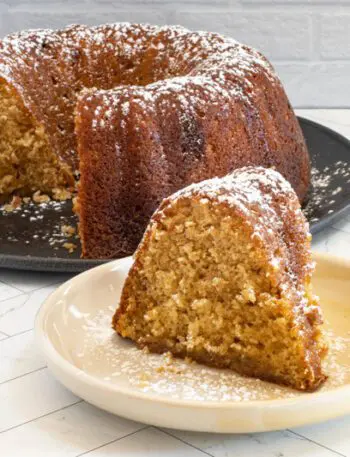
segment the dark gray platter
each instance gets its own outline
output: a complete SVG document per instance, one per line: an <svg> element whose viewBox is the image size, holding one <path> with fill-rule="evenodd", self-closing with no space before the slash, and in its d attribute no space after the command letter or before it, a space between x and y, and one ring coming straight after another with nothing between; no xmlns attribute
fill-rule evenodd
<svg viewBox="0 0 350 457"><path fill-rule="evenodd" d="M0 267L41 271L72 272L80 272L105 262L101 260L86 260L80 259L80 245L78 239L64 237L61 232L62 225L76 225L76 218L72 214L71 201L62 203L52 202L42 205L26 204L20 209L10 213L0 212ZM309 200L304 210L311 226L311 232L315 233L320 230L342 214L350 207L350 141L330 129L319 124L303 118L299 119L310 152L312 163L312 186L310 190ZM62 246L65 241L77 244L76 250L70 254L67 249Z"/></svg>

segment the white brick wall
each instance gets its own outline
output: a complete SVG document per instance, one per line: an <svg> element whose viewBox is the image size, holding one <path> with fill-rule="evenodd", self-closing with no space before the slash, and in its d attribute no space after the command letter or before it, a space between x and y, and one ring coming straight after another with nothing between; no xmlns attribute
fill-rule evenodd
<svg viewBox="0 0 350 457"><path fill-rule="evenodd" d="M180 24L193 29L202 29L220 32L252 45L264 52L272 61L285 85L292 103L297 107L350 107L350 0L175 0L10 0L0 1L0 36L23 28L48 27L60 27L73 22L92 24L117 21L148 22L156 24Z"/></svg>

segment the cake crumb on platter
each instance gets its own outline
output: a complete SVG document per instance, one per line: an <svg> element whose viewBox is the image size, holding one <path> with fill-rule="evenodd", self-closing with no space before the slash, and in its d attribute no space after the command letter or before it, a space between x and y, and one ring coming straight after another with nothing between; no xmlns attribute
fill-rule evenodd
<svg viewBox="0 0 350 457"><path fill-rule="evenodd" d="M62 188L56 188L52 190L53 194L53 199L56 200L62 201L71 199L72 198L72 194L69 190Z"/></svg>
<svg viewBox="0 0 350 457"><path fill-rule="evenodd" d="M77 245L73 243L65 242L63 245L64 248L67 249L70 254L74 252L77 247Z"/></svg>
<svg viewBox="0 0 350 457"><path fill-rule="evenodd" d="M73 236L76 232L76 228L70 225L62 225L61 230L62 234L68 237L69 237Z"/></svg>
<svg viewBox="0 0 350 457"><path fill-rule="evenodd" d="M45 194L41 194L41 191L38 190L33 194L32 199L35 203L45 203L50 201L50 199L49 195Z"/></svg>
<svg viewBox="0 0 350 457"><path fill-rule="evenodd" d="M16 210L16 209L20 209L22 204L22 200L20 196L16 195L14 195L10 203L3 205L3 210L6 212L12 212Z"/></svg>

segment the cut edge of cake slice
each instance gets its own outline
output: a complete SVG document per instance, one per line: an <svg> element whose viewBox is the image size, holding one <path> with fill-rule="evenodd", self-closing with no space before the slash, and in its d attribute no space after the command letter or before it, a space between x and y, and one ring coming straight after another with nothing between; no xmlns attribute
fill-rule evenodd
<svg viewBox="0 0 350 457"><path fill-rule="evenodd" d="M322 360L328 350L321 330L322 316L317 297L312 293L311 278L313 270L308 225L301 211L297 196L284 178L274 170L257 167L246 167L220 179L216 178L192 185L164 200L152 219L135 256L135 260L124 285L120 305L113 318L113 327L122 337L131 339L141 348L147 347L151 352L170 352L175 356L183 358L188 357L200 363L219 368L229 368L243 375L256 377L306 391L316 390L327 379L322 369Z"/></svg>

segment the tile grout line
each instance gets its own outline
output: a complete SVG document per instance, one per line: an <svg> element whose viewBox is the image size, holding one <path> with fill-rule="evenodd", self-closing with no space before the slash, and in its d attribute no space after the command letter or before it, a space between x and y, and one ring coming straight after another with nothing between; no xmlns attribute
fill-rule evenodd
<svg viewBox="0 0 350 457"><path fill-rule="evenodd" d="M16 310L20 309L26 305L30 298L30 294L21 294L22 297L22 295L26 296L25 300L20 306L9 309L1 314L0 315L0 319L1 319L5 316L9 314L15 310ZM15 297L11 297L14 298L18 297L21 295L19 295ZM7 300L6 298L5 300Z"/></svg>
<svg viewBox="0 0 350 457"><path fill-rule="evenodd" d="M337 231L342 233L343 234L347 234L350 238L350 232L344 230L339 228L332 225L330 227Z"/></svg>
<svg viewBox="0 0 350 457"><path fill-rule="evenodd" d="M0 302L12 299L24 294L28 294L28 295L32 294L32 293L43 289L47 287L51 287L56 285L58 286L62 284L72 278L70 278L64 281L55 281L51 283L39 286L37 288L28 290L27 291L19 288L18 286L15 286L10 283L6 282L5 281L0 279L0 283L2 283L7 286L15 289L20 292L18 295L4 299L0 299ZM40 274L40 272L38 272L38 277Z"/></svg>
<svg viewBox="0 0 350 457"><path fill-rule="evenodd" d="M18 294L11 297L0 299L0 304L6 301L17 298L23 295L27 295L26 293L19 290L19 289L15 289L19 292ZM10 285L9 287L11 287Z"/></svg>
<svg viewBox="0 0 350 457"><path fill-rule="evenodd" d="M0 283L4 285L15 289L21 292L24 292L16 286L10 284L6 282L2 279L0 279Z"/></svg>
<svg viewBox="0 0 350 457"><path fill-rule="evenodd" d="M83 402L84 400L81 399L73 403L49 412L32 419L29 420L17 425L15 425L6 429L2 430L0 430L0 435L2 434L18 428L27 424L35 421L48 416L57 412L61 411L78 404Z"/></svg>
<svg viewBox="0 0 350 457"><path fill-rule="evenodd" d="M180 438L175 435L171 434L171 433L160 428L156 427L159 430L163 433L174 438L179 441L201 452L208 456L213 457L213 455L202 449L192 444L187 442L184 440Z"/></svg>
<svg viewBox="0 0 350 457"><path fill-rule="evenodd" d="M39 288L32 289L28 292L25 293L32 293L43 289L47 287L57 286L58 287L62 284L68 281L73 278L70 278L63 281L57 281L41 286L37 287ZM51 293L55 291L50 292Z"/></svg>
<svg viewBox="0 0 350 457"><path fill-rule="evenodd" d="M290 429L287 429L289 432L312 443L327 450L336 454L339 456L343 457L347 457L346 455L339 452L324 445L305 436Z"/></svg>
<svg viewBox="0 0 350 457"><path fill-rule="evenodd" d="M0 386L13 381L24 377L31 374L35 373L44 369L47 368L47 365L44 366L23 374L7 380L0 382Z"/></svg>
<svg viewBox="0 0 350 457"><path fill-rule="evenodd" d="M106 446L115 442L117 442L123 439L138 433L139 432L148 428L150 428L150 426L146 425L147 426L143 426L139 429L129 433L128 434L118 438L112 440L101 445L84 452L76 455L75 457L81 457L87 455L92 452L96 450L100 449Z"/></svg>
<svg viewBox="0 0 350 457"><path fill-rule="evenodd" d="M0 304L5 301L13 299L24 295L26 298L25 300L20 306L9 309L1 314L0 315L0 319L9 314L15 310L22 309L20 308L24 307L31 298L32 294L33 294L37 291L50 286L44 286L40 288L29 292L24 292L18 295L2 300L0 300ZM55 291L51 291L47 297L43 300L40 306L41 307L42 305L47 299L50 294L54 292ZM28 330L30 330L34 328L33 326L32 328ZM60 284L62 283L57 283Z"/></svg>
<svg viewBox="0 0 350 457"><path fill-rule="evenodd" d="M2 282L7 285L7 286L12 287L19 291L23 294L32 294L32 293L43 289L47 287L51 287L56 285L60 285L64 282L67 282L65 281L55 281L51 283L39 286L36 288L28 290L27 291L20 288L9 283L6 283L2 280L0 280L0 282ZM38 272L38 276L40 273L41 272Z"/></svg>
<svg viewBox="0 0 350 457"><path fill-rule="evenodd" d="M4 341L12 338L15 337L19 336L32 331L34 330L34 327L32 327L32 328L25 330L22 331L11 335L7 335L7 337L2 339L1 341ZM1 331L0 333L5 333Z"/></svg>

